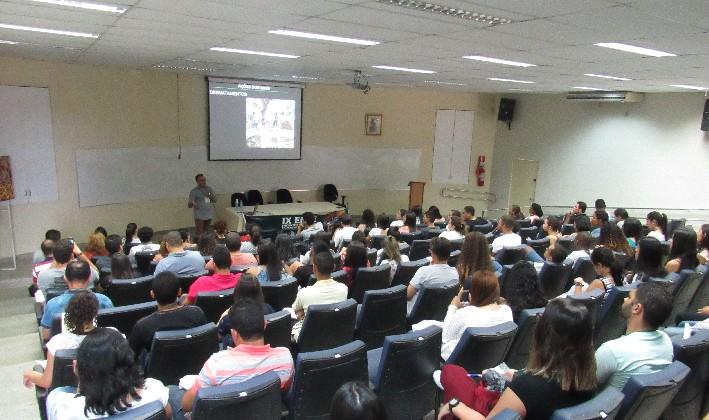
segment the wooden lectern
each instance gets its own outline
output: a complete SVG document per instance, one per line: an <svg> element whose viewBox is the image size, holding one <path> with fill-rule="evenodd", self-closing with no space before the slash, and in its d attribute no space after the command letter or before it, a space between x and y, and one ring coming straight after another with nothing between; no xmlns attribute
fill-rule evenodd
<svg viewBox="0 0 709 420"><path fill-rule="evenodd" d="M412 181L408 183L410 189L409 194L409 210L415 206L422 206L423 202L425 182Z"/></svg>

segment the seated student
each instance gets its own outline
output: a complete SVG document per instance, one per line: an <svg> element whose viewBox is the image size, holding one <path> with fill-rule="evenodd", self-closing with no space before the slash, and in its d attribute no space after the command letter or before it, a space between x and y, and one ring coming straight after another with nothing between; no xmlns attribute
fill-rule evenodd
<svg viewBox="0 0 709 420"><path fill-rule="evenodd" d="M429 210L432 214L434 218L434 223L438 224L442 223L446 223L445 219L442 215L439 208L437 206L433 205L429 207L428 212Z"/></svg>
<svg viewBox="0 0 709 420"><path fill-rule="evenodd" d="M617 339L605 342L596 351L596 372L599 385L607 384L621 390L631 376L657 372L673 362L673 345L667 334L657 330L672 312L672 296L666 287L657 283L639 283L624 300L622 308L622 314L627 320L627 327L625 335Z"/></svg>
<svg viewBox="0 0 709 420"><path fill-rule="evenodd" d="M103 234L99 233L94 233L89 236L87 245L85 249L84 248L84 253L89 260L97 256L107 256L108 252L105 246L105 242L106 238Z"/></svg>
<svg viewBox="0 0 709 420"><path fill-rule="evenodd" d="M411 212L407 212L404 220L404 224L399 229L399 233L404 234L412 233L416 232L417 227L416 222L416 217L415 213Z"/></svg>
<svg viewBox="0 0 709 420"><path fill-rule="evenodd" d="M591 218L591 225L593 228L591 232L592 237L597 238L601 235L601 226L609 222L609 218L608 213L604 210L595 210Z"/></svg>
<svg viewBox="0 0 709 420"><path fill-rule="evenodd" d="M180 236L183 241L183 245L185 249L191 250L196 247L196 244L193 242L191 234L189 230L189 229L184 228L178 230Z"/></svg>
<svg viewBox="0 0 709 420"><path fill-rule="evenodd" d="M183 298L183 304L189 305L196 302L198 293L232 289L236 286L242 273L234 274L230 272L231 262L231 257L227 248L223 245L217 245L213 253L212 261L215 267L213 274L199 277L189 288L188 293Z"/></svg>
<svg viewBox="0 0 709 420"><path fill-rule="evenodd" d="M322 223L317 221L314 213L310 212L303 213L301 222L298 226L297 235L301 236L304 241L309 241L313 235L324 230Z"/></svg>
<svg viewBox="0 0 709 420"><path fill-rule="evenodd" d="M577 201L572 208L570 212L565 215L563 220L563 224L574 224L576 216L583 215L585 216L585 212L587 208L586 203L582 201Z"/></svg>
<svg viewBox="0 0 709 420"><path fill-rule="evenodd" d="M630 257L634 256L634 253L621 229L617 227L614 223L608 222L604 222L600 227L600 237L599 235L597 246L608 247L612 252L622 253Z"/></svg>
<svg viewBox="0 0 709 420"><path fill-rule="evenodd" d="M480 270L491 271L501 271L502 269L500 265L492 260L487 241L484 235L476 231L466 234L458 261L457 269L462 286L464 281L475 272Z"/></svg>
<svg viewBox="0 0 709 420"><path fill-rule="evenodd" d="M376 226L371 228L367 236L379 236L386 235L389 227L390 221L389 216L382 212L377 218L376 222Z"/></svg>
<svg viewBox="0 0 709 420"><path fill-rule="evenodd" d="M626 219L628 219L629 216L627 211L623 208L618 208L614 210L614 216L616 223L617 226L622 229Z"/></svg>
<svg viewBox="0 0 709 420"><path fill-rule="evenodd" d="M256 259L252 253L241 253L241 239L237 232L230 232L226 234L225 241L225 245L231 256L231 266L242 265L256 265L257 263ZM214 271L215 267L213 259L206 263L205 268L208 271Z"/></svg>
<svg viewBox="0 0 709 420"><path fill-rule="evenodd" d="M144 378L135 362L133 353L123 335L114 329L106 328L97 328L88 334L78 347L75 368L78 379L79 388L67 387L55 388L47 398L47 412L49 420L96 418L111 416L120 412L129 411L155 401L160 401L165 407L167 418L171 417L171 410L168 404L169 391L158 379Z"/></svg>
<svg viewBox="0 0 709 420"><path fill-rule="evenodd" d="M671 273L677 273L684 269L695 270L699 264L697 252L697 234L690 228L686 228L682 227L677 229L673 232L671 248L669 258L665 266L666 270Z"/></svg>
<svg viewBox="0 0 709 420"><path fill-rule="evenodd" d="M111 257L116 254L123 254L122 247L122 239L119 235L114 234L107 236L105 243L108 255L104 256L99 256L95 257L96 262L96 266L100 271L109 270L111 266Z"/></svg>
<svg viewBox="0 0 709 420"><path fill-rule="evenodd" d="M39 273L52 267L54 260L53 254L55 245L55 241L49 239L45 239L40 246L45 257L41 262L33 263L32 268L32 284L30 287L30 293L33 297L37 288L37 281Z"/></svg>
<svg viewBox="0 0 709 420"><path fill-rule="evenodd" d="M423 213L422 220L422 224L424 225L421 230L425 230L427 231L433 229L438 229L434 222L434 217L432 212L428 211L427 211Z"/></svg>
<svg viewBox="0 0 709 420"><path fill-rule="evenodd" d="M697 257L701 265L707 265L709 258L709 224L703 224L697 232L697 241L699 245L699 251Z"/></svg>
<svg viewBox="0 0 709 420"><path fill-rule="evenodd" d="M473 393L474 382L462 367L454 365L444 365L441 374L441 381L445 391L443 399L444 403L440 409L439 420L450 414L461 420L474 420L494 417L505 409L510 409L527 419L549 419L555 410L577 405L590 399L596 394L597 382L594 363L592 323L591 316L585 304L569 299L554 299L548 304L535 329L529 360L525 369L518 371L510 370L505 375L506 379L511 380L495 405L488 413L480 413L471 408L476 397Z"/></svg>
<svg viewBox="0 0 709 420"><path fill-rule="evenodd" d="M225 238L227 233L229 232L227 223L224 219L220 219L215 222L213 226L215 237L217 244L225 244Z"/></svg>
<svg viewBox="0 0 709 420"><path fill-rule="evenodd" d="M542 228L550 242L550 246L554 244L561 236L560 229L561 231L561 220L557 217L553 216L549 216L545 218L543 223Z"/></svg>
<svg viewBox="0 0 709 420"><path fill-rule="evenodd" d="M248 241L241 237L241 247L240 249L242 253L249 253L254 254L257 252L257 248L262 242L262 238L261 229L259 225L253 225L249 226L248 231Z"/></svg>
<svg viewBox="0 0 709 420"><path fill-rule="evenodd" d="M590 232L581 232L576 235L574 242L574 250L568 255L564 261L565 264L572 265L580 258L589 258L593 247L593 239L590 234Z"/></svg>
<svg viewBox="0 0 709 420"><path fill-rule="evenodd" d="M511 269L505 280L506 295L505 300L512 311L513 319L516 322L522 310L544 307L547 303L547 299L544 298L538 284L538 275L533 265L525 261L519 261Z"/></svg>
<svg viewBox="0 0 709 420"><path fill-rule="evenodd" d="M137 235L140 241L140 244L133 245L130 250L129 253L130 256L134 256L138 252L150 252L159 251L160 245L152 242L154 232L152 228L148 226L143 226L137 231Z"/></svg>
<svg viewBox="0 0 709 420"><path fill-rule="evenodd" d="M637 245L641 237L642 229L642 224L638 219L634 218L627 218L623 224L622 230L627 240L630 247L634 250L637 248Z"/></svg>
<svg viewBox="0 0 709 420"><path fill-rule="evenodd" d="M395 214L395 220L391 221L390 225L387 227L402 227L404 224L404 220L408 211L405 209L399 209ZM440 212L439 211L438 216L440 216Z"/></svg>
<svg viewBox="0 0 709 420"><path fill-rule="evenodd" d="M294 371L293 359L288 348L280 347L273 348L268 344L264 344L264 335L265 323L259 303L249 299L243 299L233 305L228 314L231 324L231 334L235 347L220 351L214 354L207 360L190 389L186 391L174 386L170 386L170 402L175 420L185 419L188 413L192 410L197 393L201 389L235 384L243 382L267 372L275 372L280 378L281 390L287 390L290 385Z"/></svg>
<svg viewBox="0 0 709 420"><path fill-rule="evenodd" d="M179 280L174 273L168 271L158 274L153 280L150 295L157 303L157 311L138 320L132 330L130 337L130 346L138 359L142 352L150 353L154 334L159 331L166 331L192 328L208 323L204 313L201 308L192 305L181 306L176 302L181 293Z"/></svg>
<svg viewBox="0 0 709 420"><path fill-rule="evenodd" d="M313 273L318 281L312 286L302 288L298 291L297 296L292 306L293 311L298 320L293 327L292 333L293 337L296 342L309 306L313 304L325 304L338 303L347 299L348 291L347 286L332 279L331 274L334 268L334 260L330 252L318 252L313 260Z"/></svg>
<svg viewBox="0 0 709 420"><path fill-rule="evenodd" d="M341 220L342 224L342 228L336 230L333 235L333 240L335 243L335 248L338 249L342 246L344 241L351 241L353 233L358 229L352 226L352 219L350 215L344 215Z"/></svg>
<svg viewBox="0 0 709 420"><path fill-rule="evenodd" d="M61 239L61 234L59 230L54 229L50 229L45 232L45 240L49 240L55 243ZM36 264L46 260L47 255L41 248L33 252L32 264Z"/></svg>
<svg viewBox="0 0 709 420"><path fill-rule="evenodd" d="M260 283L283 280L289 276L284 265L280 260L277 253L275 245L271 242L265 242L258 246L258 255L259 265L248 269L246 272L256 277Z"/></svg>
<svg viewBox="0 0 709 420"><path fill-rule="evenodd" d="M369 263L367 256L367 248L362 242L354 241L346 249L346 254L342 269L347 273L344 283L351 290L353 287L356 276L359 269L368 267Z"/></svg>
<svg viewBox="0 0 709 420"><path fill-rule="evenodd" d="M211 256L217 244L216 235L212 232L205 232L198 236L197 243L197 251L204 257Z"/></svg>
<svg viewBox="0 0 709 420"><path fill-rule="evenodd" d="M66 288L66 284L63 279L66 268L69 263L76 259L85 262L90 271L91 287L95 284L99 277L98 272L93 264L83 253L73 240L69 239L61 239L55 245L53 252L54 260L50 267L45 269L37 275L37 286L45 295L48 288Z"/></svg>
<svg viewBox="0 0 709 420"><path fill-rule="evenodd" d="M475 208L472 206L464 206L462 217L464 222L468 225L469 229L472 229L473 226L480 225L484 225L488 223L486 219L475 216Z"/></svg>
<svg viewBox="0 0 709 420"><path fill-rule="evenodd" d="M180 234L176 231L171 231L164 236L164 240L169 253L168 256L160 260L156 266L154 274L157 275L164 271L169 271L173 272L179 276L195 275L203 272L205 263L204 259L200 253L193 251L186 251Z"/></svg>
<svg viewBox="0 0 709 420"><path fill-rule="evenodd" d="M535 268L540 271L544 262L549 262L557 264L563 264L569 253L565 246L561 245L559 242L555 242L553 245L549 245L545 251L543 259L533 248L525 245L524 249L527 255L526 256L527 261L535 263Z"/></svg>
<svg viewBox="0 0 709 420"><path fill-rule="evenodd" d="M635 256L636 260L633 271L628 274L624 280L624 284L630 284L646 282L651 278L664 278L669 274L662 264L663 258L663 246L658 240L652 237L643 237L639 242Z"/></svg>
<svg viewBox="0 0 709 420"><path fill-rule="evenodd" d="M510 215L503 215L498 221L498 229L501 233L501 235L494 239L492 243L492 251L494 255L504 247L511 247L518 246L522 244L521 238L518 234L512 233L515 226L515 221Z"/></svg>
<svg viewBox="0 0 709 420"><path fill-rule="evenodd" d="M110 275L104 277L99 279L99 282L96 286L96 290L102 292L109 289L113 280L128 279L132 279L141 276L134 271L129 257L122 253L115 253L111 258Z"/></svg>
<svg viewBox="0 0 709 420"><path fill-rule="evenodd" d="M515 220L523 220L525 217L523 213L522 214L521 209L519 205L511 205L508 211L508 215L512 217Z"/></svg>
<svg viewBox="0 0 709 420"><path fill-rule="evenodd" d="M373 390L365 382L346 382L338 389L333 396L330 411L330 418L341 420L387 420L387 414L384 405Z"/></svg>
<svg viewBox="0 0 709 420"><path fill-rule="evenodd" d="M465 235L465 230L466 226L463 222L461 217L455 216L451 216L445 230L439 236L447 239L450 241L463 239Z"/></svg>
<svg viewBox="0 0 709 420"><path fill-rule="evenodd" d="M249 299L254 300L262 308L264 316L276 312L270 304L266 303L260 284L254 276L247 274L243 274L238 283L234 291L234 304L237 304L240 300ZM234 346L232 338L230 334L231 326L231 322L228 313L231 307L223 312L218 323L218 331L219 335L222 339L223 347L225 348Z"/></svg>
<svg viewBox="0 0 709 420"><path fill-rule="evenodd" d="M365 209L362 213L359 225L358 224L357 229L363 232L370 230L375 227L375 219L374 212L370 209Z"/></svg>
<svg viewBox="0 0 709 420"><path fill-rule="evenodd" d="M45 340L48 339L54 315L64 312L66 307L71 299L74 295L83 291L87 291L93 294L89 289L91 282L91 270L88 264L84 261L71 261L66 266L64 277L68 290L62 294L49 300L46 304L44 310L40 323L42 330L42 336ZM100 309L109 308L113 307L111 300L103 294L95 293L95 296L98 300Z"/></svg>
<svg viewBox="0 0 709 420"><path fill-rule="evenodd" d="M650 231L647 235L655 238L662 242L666 241L666 237L667 227L668 220L666 215L657 211L653 211L647 214L646 220L646 224Z"/></svg>
<svg viewBox="0 0 709 420"><path fill-rule="evenodd" d="M286 233L279 233L276 237L274 242L277 254L280 261L285 265L289 265L294 262L299 260L299 252L295 249L293 241L290 235Z"/></svg>
<svg viewBox="0 0 709 420"><path fill-rule="evenodd" d="M464 291L462 286L459 292L452 300L448 308L443 324L441 356L446 361L457 345L465 330L469 327L489 327L512 321L513 315L510 307L501 303L499 281L492 271L478 271L472 274L472 281L469 292L469 302L462 302L462 296Z"/></svg>
<svg viewBox="0 0 709 420"><path fill-rule="evenodd" d="M447 262L451 252L451 246L449 241L444 238L437 237L430 240L431 265L420 267L413 276L407 288L407 312L410 313L419 295L418 291L424 287L431 287L447 285L458 282L458 272L454 267L450 267Z"/></svg>
<svg viewBox="0 0 709 420"><path fill-rule="evenodd" d="M74 294L67 305L63 320L67 330L54 336L46 343L47 351L47 358L46 365L42 373L33 370L24 372L23 381L26 387L31 387L33 384L43 388L49 389L52 383L54 360L57 351L77 348L87 334L95 328L94 324L98 311L98 301L92 293L88 292L79 292Z"/></svg>
<svg viewBox="0 0 709 420"><path fill-rule="evenodd" d="M578 277L574 279L573 294L580 294L594 290L599 289L604 291L603 298L604 300L614 287L622 285L622 268L619 263L615 260L613 253L610 249L603 247L599 247L594 249L591 255L591 260L595 271L599 277L592 281L590 284L586 285L582 278Z"/></svg>
<svg viewBox="0 0 709 420"><path fill-rule="evenodd" d="M544 213L541 207L538 203L532 203L529 208L529 215L527 218L533 225L540 220Z"/></svg>
<svg viewBox="0 0 709 420"><path fill-rule="evenodd" d="M382 246L383 252L378 257L379 260L378 265L383 265L387 264L391 266L390 273L390 278L393 279L400 263L409 261L409 257L405 254L401 254L398 242L393 236L388 236L382 242L383 248Z"/></svg>

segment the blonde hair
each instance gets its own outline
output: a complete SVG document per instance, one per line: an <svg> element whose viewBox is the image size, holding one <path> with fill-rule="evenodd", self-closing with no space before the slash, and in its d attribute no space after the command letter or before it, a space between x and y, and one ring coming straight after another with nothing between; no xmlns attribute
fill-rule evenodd
<svg viewBox="0 0 709 420"><path fill-rule="evenodd" d="M388 259L396 261L397 263L401 262L401 255L398 242L393 236L387 236L383 241L383 245L384 253L389 257Z"/></svg>
<svg viewBox="0 0 709 420"><path fill-rule="evenodd" d="M103 234L99 233L95 233L90 235L88 239L88 244L85 250L94 253L102 251L106 249L105 244L105 238Z"/></svg>

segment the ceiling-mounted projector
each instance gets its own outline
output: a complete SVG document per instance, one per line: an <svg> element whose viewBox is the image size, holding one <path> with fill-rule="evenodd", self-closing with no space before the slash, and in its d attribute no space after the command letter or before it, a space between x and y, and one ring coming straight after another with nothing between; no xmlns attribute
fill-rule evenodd
<svg viewBox="0 0 709 420"><path fill-rule="evenodd" d="M353 82L349 85L354 89L361 90L364 94L368 94L371 89L367 77L363 75L361 71L355 69L354 74Z"/></svg>

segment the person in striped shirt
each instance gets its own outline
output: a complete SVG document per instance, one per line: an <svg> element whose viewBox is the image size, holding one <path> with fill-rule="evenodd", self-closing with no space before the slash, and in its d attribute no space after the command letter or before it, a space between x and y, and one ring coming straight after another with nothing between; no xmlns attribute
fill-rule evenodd
<svg viewBox="0 0 709 420"><path fill-rule="evenodd" d="M231 322L231 333L235 346L213 354L204 365L191 388L186 391L174 386L170 386L170 403L173 413L173 420L185 419L185 413L191 412L198 391L203 388L215 387L243 382L261 374L271 371L275 372L280 377L282 390L286 390L290 385L294 371L294 363L289 349L282 347L273 348L264 342L265 323L261 306L255 301L251 299L243 299L233 305L228 314Z"/></svg>

